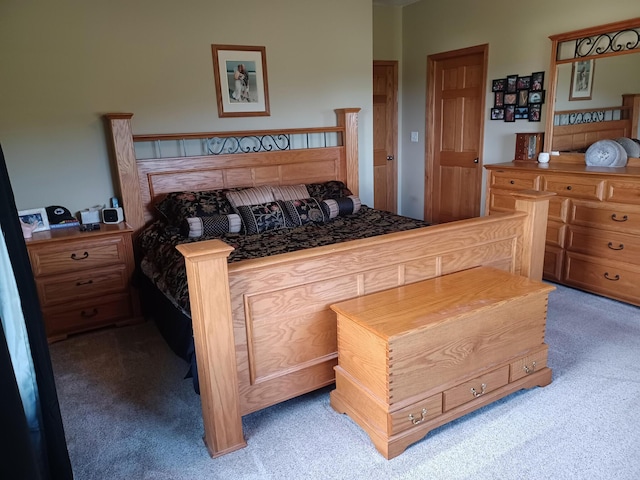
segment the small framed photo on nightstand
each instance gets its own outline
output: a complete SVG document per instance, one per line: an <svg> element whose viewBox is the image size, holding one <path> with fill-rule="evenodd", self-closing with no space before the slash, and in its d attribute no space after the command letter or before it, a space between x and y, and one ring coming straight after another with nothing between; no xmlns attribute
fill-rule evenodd
<svg viewBox="0 0 640 480"><path fill-rule="evenodd" d="M50 227L47 215L45 208L36 208L34 209L22 210L18 212L19 219L24 223L32 226L32 233L48 230L50 229Z"/></svg>

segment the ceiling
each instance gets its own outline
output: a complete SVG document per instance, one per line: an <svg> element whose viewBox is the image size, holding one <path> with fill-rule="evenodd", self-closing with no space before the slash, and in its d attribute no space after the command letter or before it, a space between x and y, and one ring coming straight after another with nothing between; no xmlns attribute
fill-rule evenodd
<svg viewBox="0 0 640 480"><path fill-rule="evenodd" d="M420 0L373 0L373 4L375 5L388 6L405 6L410 4L415 3Z"/></svg>

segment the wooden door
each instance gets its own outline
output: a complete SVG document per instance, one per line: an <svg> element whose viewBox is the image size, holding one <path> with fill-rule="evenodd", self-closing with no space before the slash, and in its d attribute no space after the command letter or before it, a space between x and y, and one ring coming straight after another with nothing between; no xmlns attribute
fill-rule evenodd
<svg viewBox="0 0 640 480"><path fill-rule="evenodd" d="M480 216L482 181L482 161L481 157L484 126L484 107L488 46L483 45L460 50L428 56L428 86L425 197L425 219L434 223L441 223Z"/></svg>
<svg viewBox="0 0 640 480"><path fill-rule="evenodd" d="M397 213L397 117L398 61L374 61L373 70L373 132L374 154L374 208Z"/></svg>

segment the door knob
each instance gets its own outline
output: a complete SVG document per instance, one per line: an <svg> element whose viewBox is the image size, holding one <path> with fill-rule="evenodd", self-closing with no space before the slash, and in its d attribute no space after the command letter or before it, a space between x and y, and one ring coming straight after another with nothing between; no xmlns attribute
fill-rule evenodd
<svg viewBox="0 0 640 480"><path fill-rule="evenodd" d="M479 157L476 157L473 161L473 163L478 164L479 162Z"/></svg>
<svg viewBox="0 0 640 480"><path fill-rule="evenodd" d="M390 161L394 160L394 156L393 155L389 155L386 157L387 161Z"/></svg>

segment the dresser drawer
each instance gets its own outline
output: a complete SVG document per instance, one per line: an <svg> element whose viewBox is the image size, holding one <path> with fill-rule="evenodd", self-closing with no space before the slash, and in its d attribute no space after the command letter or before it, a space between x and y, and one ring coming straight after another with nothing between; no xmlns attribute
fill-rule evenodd
<svg viewBox="0 0 640 480"><path fill-rule="evenodd" d="M608 259L640 265L640 237L622 232L593 229L570 225L567 237L567 249L571 251Z"/></svg>
<svg viewBox="0 0 640 480"><path fill-rule="evenodd" d="M469 381L447 390L443 394L443 411L448 411L468 402L475 400L483 395L506 385L509 381L509 373L510 367L507 365L498 369L475 378Z"/></svg>
<svg viewBox="0 0 640 480"><path fill-rule="evenodd" d="M563 247L564 243L566 225L563 223L551 220L548 220L547 224L546 239L546 245L553 245Z"/></svg>
<svg viewBox="0 0 640 480"><path fill-rule="evenodd" d="M640 304L640 267L628 263L620 262L583 255L572 252L566 252L566 269L565 280L566 284L621 300L636 304Z"/></svg>
<svg viewBox="0 0 640 480"><path fill-rule="evenodd" d="M621 204L603 203L572 201L569 217L569 223L573 225L577 225L594 228L636 234L640 234L640 207Z"/></svg>
<svg viewBox="0 0 640 480"><path fill-rule="evenodd" d="M640 182L627 181L623 180L609 180L607 183L607 187L606 200L619 203L626 203L636 205L640 205Z"/></svg>
<svg viewBox="0 0 640 480"><path fill-rule="evenodd" d="M512 190L538 190L540 183L540 175L529 172L518 172L503 170L493 170L491 174L490 188L498 188Z"/></svg>
<svg viewBox="0 0 640 480"><path fill-rule="evenodd" d="M532 352L510 364L510 377L509 381L512 382L538 371L547 366L548 346L545 344L544 346L536 351Z"/></svg>
<svg viewBox="0 0 640 480"><path fill-rule="evenodd" d="M564 254L564 249L551 245L546 245L545 248L543 270L543 275L545 279L555 281L562 281L562 269Z"/></svg>
<svg viewBox="0 0 640 480"><path fill-rule="evenodd" d="M126 294L115 294L97 299L74 303L71 307L62 305L42 309L45 321L47 336L52 337L72 331L77 332L116 322L116 321L130 318L133 314L130 296Z"/></svg>
<svg viewBox="0 0 640 480"><path fill-rule="evenodd" d="M396 411L390 414L390 423L389 430L391 436L401 432L417 426L425 422L442 414L442 394L440 393L402 409Z"/></svg>
<svg viewBox="0 0 640 480"><path fill-rule="evenodd" d="M90 240L63 242L53 245L47 245L45 249L35 246L29 250L30 258L35 276L65 273L116 264L126 263L126 250L123 236L111 236Z"/></svg>
<svg viewBox="0 0 640 480"><path fill-rule="evenodd" d="M548 218L551 220L555 220L561 222L565 222L567 218L567 214L569 206L569 200L558 196L554 196L549 199L549 203Z"/></svg>
<svg viewBox="0 0 640 480"><path fill-rule="evenodd" d="M90 297L94 297L126 290L128 285L126 264L108 267L52 276L47 276L35 279L42 307L69 302Z"/></svg>
<svg viewBox="0 0 640 480"><path fill-rule="evenodd" d="M553 192L559 195L572 198L579 198L597 200L603 200L605 181L602 179L586 177L555 175L545 176L543 179L543 190L549 192Z"/></svg>

